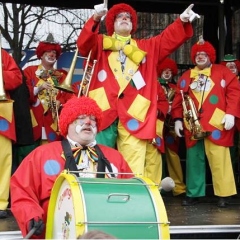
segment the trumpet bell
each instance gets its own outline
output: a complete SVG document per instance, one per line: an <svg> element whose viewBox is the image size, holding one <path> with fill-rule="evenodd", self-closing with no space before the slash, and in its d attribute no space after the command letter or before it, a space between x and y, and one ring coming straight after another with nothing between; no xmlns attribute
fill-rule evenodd
<svg viewBox="0 0 240 240"><path fill-rule="evenodd" d="M63 91L71 93L74 93L74 91L71 85L71 84L64 82L66 83L61 84L57 86L53 86L56 88Z"/></svg>
<svg viewBox="0 0 240 240"><path fill-rule="evenodd" d="M207 131L208 132L199 132L194 134L191 138L193 140L200 140L205 138L211 135L211 132Z"/></svg>
<svg viewBox="0 0 240 240"><path fill-rule="evenodd" d="M63 91L67 92L74 93L74 91L71 85L72 80L74 72L75 67L76 65L78 53L78 49L76 49L71 65L67 75L65 79L60 85L54 86L56 88Z"/></svg>

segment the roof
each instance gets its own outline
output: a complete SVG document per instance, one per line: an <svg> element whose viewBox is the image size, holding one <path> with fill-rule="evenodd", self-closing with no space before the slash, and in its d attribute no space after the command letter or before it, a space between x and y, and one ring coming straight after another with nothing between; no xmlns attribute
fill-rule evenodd
<svg viewBox="0 0 240 240"><path fill-rule="evenodd" d="M192 3L195 3L194 10L199 14L204 14L204 12L209 11L209 7L213 7L215 8L220 5L222 1L224 2L224 5L230 5L232 9L240 9L240 0L201 0L196 1L190 0L119 0L108 0L108 6L109 8L113 5L117 3L128 3L133 7L139 12L148 12L171 13L179 13ZM48 1L50 0L42 0L37 2L30 0L4 0L0 2L16 3L34 5L43 6L60 7L80 9L92 9L95 4L99 4L104 1L94 0L85 1L83 0L79 1L73 0L64 1L54 0Z"/></svg>

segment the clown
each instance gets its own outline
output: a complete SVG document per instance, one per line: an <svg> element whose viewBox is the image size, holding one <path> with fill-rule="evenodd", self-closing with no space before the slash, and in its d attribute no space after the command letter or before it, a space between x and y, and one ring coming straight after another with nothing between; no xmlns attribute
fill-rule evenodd
<svg viewBox="0 0 240 240"><path fill-rule="evenodd" d="M173 78L177 75L178 71L177 65L175 61L169 58L167 58L157 66L158 77L159 76L158 80L164 92L169 104L168 115L167 113L166 117L163 130L164 148L165 146L164 152L166 153L162 156L165 157L169 175L175 182L175 186L173 190L173 195L176 196L185 193L185 187L180 159L178 153L180 141L179 137L177 137L174 131L174 123L171 117L171 106L175 93L176 89L176 85L174 82ZM162 104L158 107L162 109ZM163 172L164 174L164 169Z"/></svg>
<svg viewBox="0 0 240 240"><path fill-rule="evenodd" d="M239 162L238 164L239 159L239 155L240 155L238 147L239 146L240 138L239 131L240 133L240 119L238 118L236 118L235 124L236 128L234 136L234 144L231 148L230 146L230 151L234 173L236 173L238 172L238 168ZM227 67L231 72L237 76L238 80L239 80L240 65L240 61L235 58L232 54L226 54L224 57L223 61L219 63Z"/></svg>
<svg viewBox="0 0 240 240"><path fill-rule="evenodd" d="M224 56L224 60L219 63L229 68L232 72L234 74L239 78L240 65L240 61L235 58L232 54L227 54Z"/></svg>
<svg viewBox="0 0 240 240"><path fill-rule="evenodd" d="M95 138L96 134L100 128L102 117L102 111L93 99L86 97L73 97L64 104L59 119L59 126L61 134L65 140L52 142L41 146L31 152L23 161L12 177L11 182L11 209L24 236L36 225L39 227L35 233L37 238L44 238L44 226L46 222L47 215L47 211L50 195L54 182L60 173L65 169L72 171L76 171L78 176L83 177L131 178L133 174L127 163L118 151L109 147L97 144Z"/></svg>
<svg viewBox="0 0 240 240"><path fill-rule="evenodd" d="M172 108L172 116L175 120L175 131L178 137L182 137L181 130L184 130L185 139L187 148L186 167L186 192L187 198L183 201L182 205L187 206L198 203L198 197L205 197L205 174L206 170L205 161L205 154L206 154L212 174L212 178L214 193L219 199L217 205L219 207L227 207L227 197L236 194L236 189L229 149L233 142L234 127L235 117L240 115L240 111L238 106L240 94L240 90L236 76L229 71L226 67L219 64L214 64L216 57L215 48L201 37L199 41L191 47L191 58L196 67L185 72L178 81L178 90L173 101ZM191 127L184 120L184 126L182 121L185 116L185 111L183 117L183 105L188 104L182 99L182 95L188 96L193 100L188 103L193 102L194 107L189 108L193 116L196 115L197 119L194 120L195 125ZM204 137L198 140L193 140L193 134L192 130L199 128Z"/></svg>
<svg viewBox="0 0 240 240"><path fill-rule="evenodd" d="M0 219L8 217L7 209L9 202L9 189L10 179L12 168L12 160L13 158L12 145L16 140L15 120L14 116L13 107L13 101L1 101L0 116L0 123L1 121L0 132L1 155L0 162L0 183L1 187L0 194ZM14 60L5 50L1 49L0 53L2 58L1 66L2 70L2 87L1 91L6 91L1 93L2 100L7 99L5 100L10 100L10 92L16 89L22 84L22 74Z"/></svg>
<svg viewBox="0 0 240 240"><path fill-rule="evenodd" d="M27 79L27 83L29 88L32 120L33 129L35 145L29 146L29 150L31 150L37 146L44 143L49 142L55 141L59 139L58 122L58 113L60 105L68 100L72 95L58 90L53 86L57 86L63 82L66 76L66 72L63 70L57 70L54 66L57 60L61 54L61 46L57 43L56 43L48 37L48 41L40 42L36 49L36 53L37 57L42 62L38 65L30 66L24 69L24 73Z"/></svg>
<svg viewBox="0 0 240 240"><path fill-rule="evenodd" d="M160 184L162 171L161 153L153 146L152 141L155 137L156 133L157 109L157 73L156 69L157 63L161 61L174 51L193 35L191 22L194 18L199 16L192 11L193 4L188 7L173 24L169 26L160 34L152 38L139 40L131 37L137 31L137 14L135 10L127 4L121 3L113 6L109 11L104 4L96 5L94 14L86 23L80 33L77 43L80 54L86 58L91 50L93 59L97 60L92 79L89 91L89 96L96 100L103 111L103 122L101 126L100 132L97 137L97 141L112 147L117 147L129 164L134 173L148 177L157 184ZM105 16L107 35L99 34L100 19Z"/></svg>

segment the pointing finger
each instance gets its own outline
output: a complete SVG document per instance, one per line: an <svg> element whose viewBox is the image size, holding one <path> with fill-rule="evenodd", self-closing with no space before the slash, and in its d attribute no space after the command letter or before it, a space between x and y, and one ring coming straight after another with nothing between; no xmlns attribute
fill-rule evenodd
<svg viewBox="0 0 240 240"><path fill-rule="evenodd" d="M189 13L192 9L194 5L195 4L190 4L186 10L187 13Z"/></svg>

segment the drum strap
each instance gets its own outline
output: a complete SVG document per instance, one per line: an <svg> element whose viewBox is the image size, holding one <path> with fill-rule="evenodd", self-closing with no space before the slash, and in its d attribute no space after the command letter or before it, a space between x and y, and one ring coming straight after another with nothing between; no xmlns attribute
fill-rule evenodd
<svg viewBox="0 0 240 240"><path fill-rule="evenodd" d="M94 147L98 156L98 167L97 171L100 172L105 172L105 166L106 166L110 174L111 173L113 172L112 167L108 159L106 158L98 145L95 145ZM104 178L104 174L99 174L98 172L97 177L100 178ZM115 175L113 174L111 174L111 177L115 178Z"/></svg>
<svg viewBox="0 0 240 240"><path fill-rule="evenodd" d="M78 178L79 176L78 171L75 160L73 156L72 150L70 145L67 139L63 139L61 142L61 143L64 153L66 159L64 169L68 169L68 170L76 172L75 174ZM98 156L98 162L97 171L100 172L105 172L105 168L106 166L109 172L110 173L114 172L113 171L110 163L107 158L106 158L98 145L95 145L94 147ZM97 178L104 178L105 176L105 174L101 173L97 173ZM114 178L116 176L113 174L110 176Z"/></svg>
<svg viewBox="0 0 240 240"><path fill-rule="evenodd" d="M63 139L61 142L62 147L64 152L64 155L66 159L64 169L66 169L70 171L74 171L76 173L74 173L78 178L79 176L79 175L75 160L73 156L71 147L67 139Z"/></svg>

